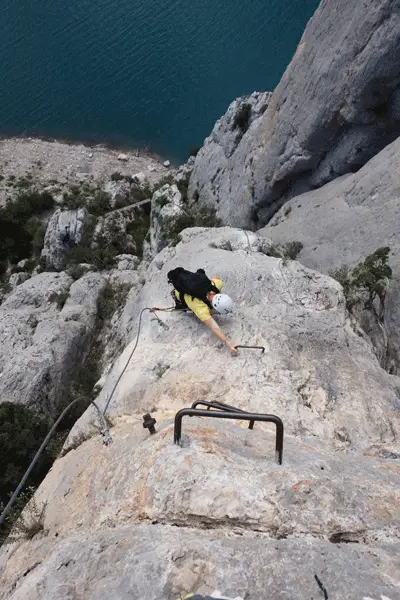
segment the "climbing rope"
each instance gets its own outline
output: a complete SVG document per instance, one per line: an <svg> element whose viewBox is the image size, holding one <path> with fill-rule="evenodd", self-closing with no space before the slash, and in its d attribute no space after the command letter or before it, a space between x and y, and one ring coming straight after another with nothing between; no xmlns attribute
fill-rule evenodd
<svg viewBox="0 0 400 600"><path fill-rule="evenodd" d="M169 327L155 314L153 310L148 307L141 309L139 317L138 328L136 340L133 348L129 356L123 369L118 377L104 408L103 415L105 415L108 408L118 385L126 370L133 355L137 348L139 342L141 330L142 320L143 315L145 311L153 312L154 316L162 327L167 328Z"/></svg>
<svg viewBox="0 0 400 600"><path fill-rule="evenodd" d="M51 428L34 457L19 484L14 492L0 517L0 524L5 520L19 494L24 486L31 472L49 441L58 425L71 407L83 398L79 397L70 402L62 412ZM124 367L117 380L107 401L105 408L102 413L94 401L89 402L95 407L102 427L101 432L105 438L104 445L112 444L112 440L105 417L106 412L108 408L119 382L124 374L133 355L138 345L141 331L142 317L145 311L151 311L151 308L143 308L139 317L138 331L135 344ZM169 328L155 313L155 317L164 328Z"/></svg>
<svg viewBox="0 0 400 600"><path fill-rule="evenodd" d="M53 434L58 425L68 411L74 404L83 399L82 396L71 401L62 412L51 428L34 457L19 484L14 492L0 517L0 524L3 522L10 511L14 503L26 482L27 479ZM105 419L95 402L91 401L91 403L96 408L100 422L103 428L101 432L105 437L105 442L107 446L112 440Z"/></svg>

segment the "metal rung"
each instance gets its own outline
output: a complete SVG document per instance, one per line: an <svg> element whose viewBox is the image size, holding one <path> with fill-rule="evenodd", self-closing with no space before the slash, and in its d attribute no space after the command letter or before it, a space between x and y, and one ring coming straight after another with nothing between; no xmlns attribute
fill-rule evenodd
<svg viewBox="0 0 400 600"><path fill-rule="evenodd" d="M210 408L214 408L218 410L221 410L229 412L230 411L232 412L245 413L246 411L223 403L218 401L211 401L213 402L199 400L193 403L191 408L195 409L200 405L208 406L207 410L210 410ZM249 425L249 429L253 430L254 425L254 421L250 421Z"/></svg>
<svg viewBox="0 0 400 600"><path fill-rule="evenodd" d="M181 440L182 428L182 420L184 416L194 416L226 419L271 422L276 425L276 433L275 456L277 463L281 465L282 463L283 449L283 440L284 428L282 420L278 417L274 415L239 412L239 410L229 412L222 410L204 410L193 408L184 408L177 412L175 416L174 431L174 443L179 444Z"/></svg>

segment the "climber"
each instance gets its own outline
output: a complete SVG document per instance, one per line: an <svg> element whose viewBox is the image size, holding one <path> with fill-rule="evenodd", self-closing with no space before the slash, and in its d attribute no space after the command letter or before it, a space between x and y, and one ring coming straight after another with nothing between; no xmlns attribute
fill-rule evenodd
<svg viewBox="0 0 400 600"><path fill-rule="evenodd" d="M229 296L221 293L223 285L222 281L219 276L212 276L211 281L206 275L204 269L198 269L195 274L182 268L182 266L168 272L168 282L174 286L171 295L175 302L175 310L184 310L188 309L194 313L217 338L226 344L232 356L236 356L239 352L229 341L216 322L211 315L211 310L214 310L220 314L227 314L233 311L233 302ZM162 310L166 310L153 307L150 311Z"/></svg>

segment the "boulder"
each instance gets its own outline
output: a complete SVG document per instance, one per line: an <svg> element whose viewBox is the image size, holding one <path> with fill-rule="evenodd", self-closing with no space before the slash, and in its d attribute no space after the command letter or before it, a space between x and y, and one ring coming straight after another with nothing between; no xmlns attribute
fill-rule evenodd
<svg viewBox="0 0 400 600"><path fill-rule="evenodd" d="M185 208L182 196L178 188L175 184L171 185L167 184L154 193L151 202L149 255L153 257L175 238L179 230L179 220L187 214L187 207Z"/></svg>
<svg viewBox="0 0 400 600"><path fill-rule="evenodd" d="M125 153L121 153L117 156L117 160L121 161L122 162L127 162L129 159L128 155L124 154Z"/></svg>
<svg viewBox="0 0 400 600"><path fill-rule="evenodd" d="M9 279L9 284L12 289L13 289L22 283L23 283L28 280L31 276L31 274L26 272L19 272L11 275Z"/></svg>
<svg viewBox="0 0 400 600"><path fill-rule="evenodd" d="M390 263L393 270L393 278L390 284L385 305L384 324L387 334L387 340L382 339L382 324L377 324L372 328L367 326L380 349L382 362L389 371L400 373L400 310L399 306L400 282L400 182L398 176L398 158L400 151L400 137L370 161L356 174L340 178L317 190L303 194L287 202L266 227L258 232L278 243L285 243L296 240L304 244L299 258L303 264L329 274L343 265L353 266L380 247L387 246L391 247Z"/></svg>
<svg viewBox="0 0 400 600"><path fill-rule="evenodd" d="M39 408L54 417L73 380L92 339L97 316L97 302L102 292L105 282L102 276L96 273L87 274L75 283L65 272L60 273L43 273L35 276L18 286L4 301L0 307L0 337L2 342L0 346L0 394L2 401L9 401Z"/></svg>
<svg viewBox="0 0 400 600"><path fill-rule="evenodd" d="M136 256L129 254L122 254L117 256L116 255L117 268L119 271L123 271L136 270L141 260Z"/></svg>
<svg viewBox="0 0 400 600"><path fill-rule="evenodd" d="M135 173L131 176L134 181L136 181L140 184L142 184L146 182L147 180L147 178L144 172L140 171L142 172Z"/></svg>
<svg viewBox="0 0 400 600"><path fill-rule="evenodd" d="M121 181L111 181L107 182L104 186L104 190L110 197L110 202L112 209L119 205L120 206L127 202L129 198L131 189L128 181L123 180Z"/></svg>
<svg viewBox="0 0 400 600"><path fill-rule="evenodd" d="M76 210L70 210L64 211L60 209L56 210L50 220L46 231L42 256L45 259L47 268L54 269L59 272L64 268L66 257L71 248L83 243L90 230L91 224L90 216L86 208L80 208Z"/></svg>
<svg viewBox="0 0 400 600"><path fill-rule="evenodd" d="M215 130L197 156L189 190L189 197L197 196L201 202L218 207L218 215L227 224L246 226L265 223L284 200L321 185L341 175L356 171L400 134L399 98L400 94L400 5L399 0L366 0L360 3L343 0L333 0L329 2L322 2L307 27L293 59L276 89L265 113L249 127L232 153L225 150L232 147L232 131L221 129L222 138L214 142Z"/></svg>

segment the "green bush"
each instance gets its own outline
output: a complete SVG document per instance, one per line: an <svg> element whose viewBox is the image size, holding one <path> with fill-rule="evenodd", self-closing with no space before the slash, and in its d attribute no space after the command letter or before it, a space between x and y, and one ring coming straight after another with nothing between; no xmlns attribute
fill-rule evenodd
<svg viewBox="0 0 400 600"><path fill-rule="evenodd" d="M118 182L124 180L125 177L119 172L113 172L111 175L111 181Z"/></svg>
<svg viewBox="0 0 400 600"><path fill-rule="evenodd" d="M201 207L199 208L192 208L190 212L186 212L177 217L164 218L158 217L165 240L169 245L174 246L180 241L180 232L187 228L196 227L221 227L221 220L216 215L216 210L208 207Z"/></svg>
<svg viewBox="0 0 400 600"><path fill-rule="evenodd" d="M71 264L71 266L67 268L67 274L75 280L75 281L81 278L87 272L87 268L78 264Z"/></svg>
<svg viewBox="0 0 400 600"><path fill-rule="evenodd" d="M270 246L263 247L262 250L263 254L270 257L279 258L283 258L283 254L279 247L280 246L272 245L268 245Z"/></svg>
<svg viewBox="0 0 400 600"><path fill-rule="evenodd" d="M167 184L172 185L175 181L174 176L173 174L169 174L164 176L153 186L152 193L153 193Z"/></svg>
<svg viewBox="0 0 400 600"><path fill-rule="evenodd" d="M368 295L365 304L366 308L373 309L374 300L378 298L380 302L380 311L379 318L383 319L383 312L384 304L389 282L392 277L392 270L388 263L390 251L390 247L381 247L372 254L367 256L364 261L359 263L355 268L351 269L345 265L329 274L334 278L342 285L348 309L350 310L358 300L360 292L364 292Z"/></svg>
<svg viewBox="0 0 400 600"><path fill-rule="evenodd" d="M239 108L235 116L233 124L233 128L239 128L243 134L246 132L249 126L250 117L252 108L251 104L247 103L243 103Z"/></svg>
<svg viewBox="0 0 400 600"><path fill-rule="evenodd" d="M105 192L101 190L97 190L92 197L88 200L87 205L88 211L92 214L96 216L101 216L105 214L111 210L111 200L110 195Z"/></svg>
<svg viewBox="0 0 400 600"><path fill-rule="evenodd" d="M282 248L283 252L284 259L295 260L303 248L303 244L301 242L295 241L293 242L289 242L285 244Z"/></svg>
<svg viewBox="0 0 400 600"><path fill-rule="evenodd" d="M112 285L109 281L107 284L99 301L98 302L97 313L99 318L103 321L109 321L117 309L121 308L125 303L131 287L129 284L116 284Z"/></svg>
<svg viewBox="0 0 400 600"><path fill-rule="evenodd" d="M6 521L4 529L0 534L0 543L12 543L24 540L31 540L36 535L44 530L44 520L47 503L39 507L34 498L30 497L33 493L33 487L32 490L21 494L17 506L11 510ZM24 511L21 515L22 509Z"/></svg>
<svg viewBox="0 0 400 600"><path fill-rule="evenodd" d="M62 206L68 210L75 210L84 207L86 204L86 198L76 186L73 186L69 193L64 191L63 195Z"/></svg>
<svg viewBox="0 0 400 600"><path fill-rule="evenodd" d="M150 185L147 183L145 184L139 185L137 184L133 186L133 192L134 203L139 202L151 198L153 194L153 190Z"/></svg>
<svg viewBox="0 0 400 600"><path fill-rule="evenodd" d="M127 227L127 233L132 236L135 242L136 246L136 253L139 258L141 258L143 254L143 244L150 227L150 215L144 213L141 215L136 217L134 221L130 222Z"/></svg>
<svg viewBox="0 0 400 600"><path fill-rule="evenodd" d="M115 258L121 251L112 244L107 242L104 236L96 237L96 244L99 244L94 248L82 246L77 246L71 249L67 255L66 264L67 271L69 271L73 268L82 263L93 265L99 270L108 269L113 267L115 263Z"/></svg>
<svg viewBox="0 0 400 600"><path fill-rule="evenodd" d="M9 493L14 491L50 428L48 420L33 409L9 402L5 402L0 405L0 462L1 466L0 473L0 500L6 505ZM27 484L35 486L39 484L50 467L53 461L46 449L29 477Z"/></svg>
<svg viewBox="0 0 400 600"><path fill-rule="evenodd" d="M60 311L64 306L69 296L69 292L67 291L65 292L53 292L49 297L49 301L52 302L56 303L57 306Z"/></svg>
<svg viewBox="0 0 400 600"><path fill-rule="evenodd" d="M11 286L8 280L2 280L4 281L0 281L0 292L6 294L11 291Z"/></svg>

